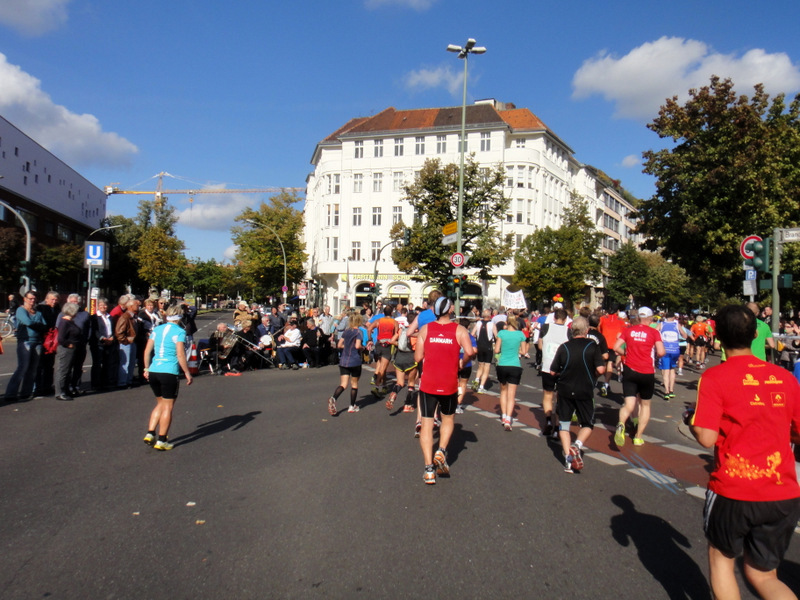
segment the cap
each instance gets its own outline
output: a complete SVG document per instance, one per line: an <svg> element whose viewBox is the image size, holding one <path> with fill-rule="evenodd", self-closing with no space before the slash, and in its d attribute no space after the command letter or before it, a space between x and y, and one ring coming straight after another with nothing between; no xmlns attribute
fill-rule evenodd
<svg viewBox="0 0 800 600"><path fill-rule="evenodd" d="M648 307L643 306L638 309L638 316L641 318L653 317L653 310Z"/></svg>
<svg viewBox="0 0 800 600"><path fill-rule="evenodd" d="M553 306L553 308L557 309L559 308L563 308L563 303L559 302L555 302Z"/></svg>
<svg viewBox="0 0 800 600"><path fill-rule="evenodd" d="M451 302L447 297L442 296L435 301L433 308L434 315L438 318L445 314L447 314L452 306Z"/></svg>

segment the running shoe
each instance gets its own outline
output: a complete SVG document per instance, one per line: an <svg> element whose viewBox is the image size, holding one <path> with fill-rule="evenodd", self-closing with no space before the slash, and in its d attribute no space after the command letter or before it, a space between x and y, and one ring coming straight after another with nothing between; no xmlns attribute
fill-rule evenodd
<svg viewBox="0 0 800 600"><path fill-rule="evenodd" d="M599 387L599 395L604 398L608 396L608 388L606 385L602 384Z"/></svg>
<svg viewBox="0 0 800 600"><path fill-rule="evenodd" d="M174 445L166 440L159 440L154 444L153 449L161 451L165 451L173 449Z"/></svg>
<svg viewBox="0 0 800 600"><path fill-rule="evenodd" d="M473 381L470 386L473 391L477 391L480 387L480 380L477 379Z"/></svg>
<svg viewBox="0 0 800 600"><path fill-rule="evenodd" d="M383 397L383 395L379 387L375 386L371 390L372 395L377 398L379 399Z"/></svg>
<svg viewBox="0 0 800 600"><path fill-rule="evenodd" d="M620 448L624 447L625 441L625 427L623 423L619 423L616 427L614 438L614 443Z"/></svg>
<svg viewBox="0 0 800 600"><path fill-rule="evenodd" d="M551 422L547 422L543 429L542 430L542 435L546 437L551 435L553 433L554 429L554 428Z"/></svg>
<svg viewBox="0 0 800 600"><path fill-rule="evenodd" d="M643 439L638 437L634 437L632 441L634 446L643 446L645 442L644 441Z"/></svg>
<svg viewBox="0 0 800 600"><path fill-rule="evenodd" d="M479 386L477 393L487 393L487 391L484 386Z"/></svg>
<svg viewBox="0 0 800 600"><path fill-rule="evenodd" d="M580 449L574 444L570 448L569 453L571 457L572 469L575 471L579 471L583 469L584 463L582 458Z"/></svg>
<svg viewBox="0 0 800 600"><path fill-rule="evenodd" d="M419 439L421 430L422 425L421 421L418 420L415 425L415 428L414 437Z"/></svg>
<svg viewBox="0 0 800 600"><path fill-rule="evenodd" d="M678 369L677 371L677 375L681 375L682 376L684 374L682 369Z"/></svg>
<svg viewBox="0 0 800 600"><path fill-rule="evenodd" d="M559 442L559 429L557 426L553 431L550 437L551 440L555 442Z"/></svg>
<svg viewBox="0 0 800 600"><path fill-rule="evenodd" d="M328 400L328 407L329 413L331 416L335 416L337 412L336 407L336 400L331 396Z"/></svg>
<svg viewBox="0 0 800 600"><path fill-rule="evenodd" d="M512 429L512 421L510 417L507 417L502 419L502 421L503 427L505 431L511 431Z"/></svg>
<svg viewBox="0 0 800 600"><path fill-rule="evenodd" d="M434 465L427 465L425 469L423 477L424 484L432 485L436 484L436 474L434 470Z"/></svg>
<svg viewBox="0 0 800 600"><path fill-rule="evenodd" d="M374 386L376 384L375 380L375 376L374 375L371 377L370 384Z"/></svg>
<svg viewBox="0 0 800 600"><path fill-rule="evenodd" d="M463 406L461 405L459 405L456 407L455 414L463 414L464 412Z"/></svg>
<svg viewBox="0 0 800 600"><path fill-rule="evenodd" d="M387 400L385 404L385 406L387 410L392 410L394 406L394 403L396 399L397 395L395 392L392 392Z"/></svg>
<svg viewBox="0 0 800 600"><path fill-rule="evenodd" d="M442 476L449 476L449 466L446 459L446 452L443 448L439 448L434 455L433 459L435 464L436 470L437 475Z"/></svg>
<svg viewBox="0 0 800 600"><path fill-rule="evenodd" d="M441 425L441 421L438 417L434 417L434 430L439 429Z"/></svg>
<svg viewBox="0 0 800 600"><path fill-rule="evenodd" d="M150 446L154 445L156 441L156 437L151 433L148 432L144 437L143 439L144 443Z"/></svg>
<svg viewBox="0 0 800 600"><path fill-rule="evenodd" d="M354 413L359 412L360 409L359 406L354 404L349 407L348 410L349 413Z"/></svg>
<svg viewBox="0 0 800 600"><path fill-rule="evenodd" d="M564 472L569 474L573 474L574 472L573 468L572 467L572 455L567 455L566 457L565 455L564 468Z"/></svg>
<svg viewBox="0 0 800 600"><path fill-rule="evenodd" d="M403 412L406 413L412 413L416 410L414 405L406 404L403 408Z"/></svg>

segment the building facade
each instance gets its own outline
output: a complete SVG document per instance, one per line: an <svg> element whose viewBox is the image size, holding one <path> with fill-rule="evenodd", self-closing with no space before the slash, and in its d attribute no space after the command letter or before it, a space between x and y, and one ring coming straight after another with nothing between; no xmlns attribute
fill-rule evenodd
<svg viewBox="0 0 800 600"><path fill-rule="evenodd" d="M309 260L306 271L321 291L320 303L330 304L334 310L365 301L374 276L380 286L382 298L419 304L433 285L412 281L411 276L400 271L391 259L390 229L396 222L413 223L413 208L404 198L403 186L413 181L426 159L437 158L444 164L460 162L461 106L443 108L404 110L389 108L373 116L353 119L317 144L311 161L315 170L308 176L305 210L305 242ZM573 150L529 110L487 99L466 108L466 154L473 154L480 166L493 168L502 165L506 172L504 191L510 203L505 219L499 224L502 234L511 234L517 248L525 237L543 227L559 228L563 212L574 192L587 199L597 227L606 233L607 213L622 217L609 197L622 202L622 195L598 180L596 171L576 161ZM500 306L503 293L514 275L513 259L492 271L490 280L477 280L466 268L468 282L465 303ZM595 289L602 288L602 282L589 282L586 303L597 303ZM616 239L623 233L627 230L617 226ZM608 227L607 237L615 237L612 227ZM630 203L625 203L625 216L630 212Z"/></svg>
<svg viewBox="0 0 800 600"><path fill-rule="evenodd" d="M106 213L106 194L4 118L0 118L0 199L15 208L27 222L33 238L44 245L53 246L62 243L82 244L89 233L99 226ZM0 206L0 226L20 226L15 215L4 207Z"/></svg>

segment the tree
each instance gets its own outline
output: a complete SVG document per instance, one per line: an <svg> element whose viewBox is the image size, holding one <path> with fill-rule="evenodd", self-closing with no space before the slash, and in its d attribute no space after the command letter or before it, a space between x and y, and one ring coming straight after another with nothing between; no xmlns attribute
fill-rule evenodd
<svg viewBox="0 0 800 600"><path fill-rule="evenodd" d="M296 194L284 191L270 198L268 204L262 202L256 211L248 207L235 220L246 224L232 227L233 242L239 247L236 258L241 269L242 289L251 290L258 296L279 295L284 282L284 261L280 243L282 242L286 257L287 284L291 287L293 283L301 281L305 275L304 263L307 259L304 244L300 241L303 227L303 214L293 206L300 200ZM252 221L261 225L253 225L247 222Z"/></svg>
<svg viewBox="0 0 800 600"><path fill-rule="evenodd" d="M449 259L456 247L441 244L443 226L457 220L458 210L459 166L454 164L442 166L438 159L428 159L413 183L404 187L405 200L414 208L415 218L414 224L397 223L391 231L392 240L402 239L402 230L408 226L411 230L411 244L397 247L392 250L392 258L400 270L411 275L415 281L434 281L444 290L452 272ZM467 269L477 269L477 276L482 279L488 278L490 270L505 263L512 255L511 235L502 236L498 225L504 218L510 202L503 194L504 170L500 167L490 170L482 169L471 155L464 165L464 193L462 205L462 251L468 258Z"/></svg>
<svg viewBox="0 0 800 600"><path fill-rule="evenodd" d="M0 230L0 284L5 291L12 292L16 294L20 288L20 264L25 256L25 234L20 229L13 227L2 227Z"/></svg>
<svg viewBox="0 0 800 600"><path fill-rule="evenodd" d="M657 253L639 251L631 242L627 242L609 257L607 270L608 280L606 291L609 299L622 305L627 304L631 295L636 306L644 305L671 311L688 308L693 299L690 280L684 269L668 261L661 255Z"/></svg>
<svg viewBox="0 0 800 600"><path fill-rule="evenodd" d="M689 100L681 106L675 96L660 108L659 116L647 126L662 138L672 138L673 148L645 152L644 172L656 176L656 194L641 204L639 231L648 236L645 248L658 250L681 266L704 286L730 293L741 293L741 258L738 253L739 242L749 234L769 235L775 227L795 227L800 219L800 127L800 95L786 108L783 94L776 96L771 103L761 84L755 86L752 98L736 95L730 78L722 81L714 75L709 86L691 90Z"/></svg>
<svg viewBox="0 0 800 600"><path fill-rule="evenodd" d="M574 302L584 296L587 284L600 279L602 266L599 247L602 235L595 227L589 215L587 202L577 194L572 193L569 206L563 211L562 226L558 229L547 228L539 230L525 238L516 253L516 269L513 282L525 290L530 298L545 298L560 293Z"/></svg>
<svg viewBox="0 0 800 600"><path fill-rule="evenodd" d="M76 244L70 243L52 247L36 244L34 248L33 265L33 271L31 275L39 290L54 290L72 292L77 292L85 286L86 278L86 272L84 265L83 247Z"/></svg>
<svg viewBox="0 0 800 600"><path fill-rule="evenodd" d="M621 305L626 305L632 295L635 302L643 304L642 300L646 294L647 287L646 282L648 275L648 267L641 251L637 250L633 243L628 242L620 246L615 253L609 256L607 269L608 281L606 288L606 294L608 299Z"/></svg>

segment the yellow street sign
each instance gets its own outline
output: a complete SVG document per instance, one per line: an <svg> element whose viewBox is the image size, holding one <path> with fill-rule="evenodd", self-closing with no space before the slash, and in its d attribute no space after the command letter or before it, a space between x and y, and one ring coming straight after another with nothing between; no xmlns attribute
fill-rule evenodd
<svg viewBox="0 0 800 600"><path fill-rule="evenodd" d="M442 231L443 235L449 235L457 233L458 225L457 220L444 225Z"/></svg>

